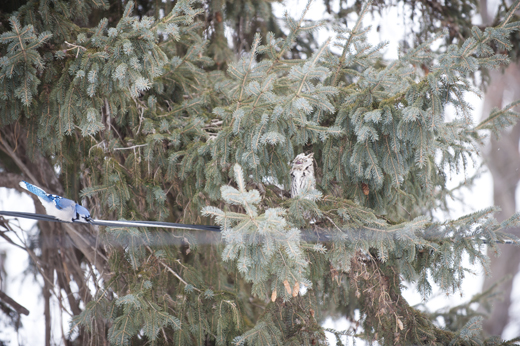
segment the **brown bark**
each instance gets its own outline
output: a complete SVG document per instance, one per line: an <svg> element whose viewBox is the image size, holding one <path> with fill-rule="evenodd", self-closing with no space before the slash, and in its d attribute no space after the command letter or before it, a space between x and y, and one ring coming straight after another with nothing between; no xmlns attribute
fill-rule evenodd
<svg viewBox="0 0 520 346"><path fill-rule="evenodd" d="M496 216L497 220L502 221L512 216L516 211L515 195L520 176L520 157L519 153L520 123L509 129L504 131L499 139L492 137L485 157L493 177L494 196L494 204L502 209ZM511 64L504 72L498 71L491 72L492 81L485 97L482 116L487 117L494 106L500 108L507 103L520 98L520 64ZM491 258L490 276L485 277L483 290L489 289L494 283L507 276L516 274L520 263L520 253L516 247L500 245L501 255L497 258L493 252L488 254ZM494 301L492 313L484 324L484 329L488 334L500 336L510 320L509 309L511 302L512 280L508 280L499 287L503 299ZM512 92L512 100L504 100L504 93L507 91ZM507 231L520 236L520 229L514 229Z"/></svg>

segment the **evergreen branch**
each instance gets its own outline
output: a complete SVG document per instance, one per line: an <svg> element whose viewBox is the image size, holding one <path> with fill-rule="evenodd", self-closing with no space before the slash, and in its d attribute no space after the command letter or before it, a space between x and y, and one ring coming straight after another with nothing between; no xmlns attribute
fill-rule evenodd
<svg viewBox="0 0 520 346"><path fill-rule="evenodd" d="M499 27L505 27L507 23L511 20L512 17L515 13L520 7L520 0L516 0L511 6L508 12Z"/></svg>
<svg viewBox="0 0 520 346"><path fill-rule="evenodd" d="M394 162L393 154L390 149L388 141L388 136L385 136L385 142L387 150L387 157L389 157L392 164L393 171L395 180L395 183L398 187L400 184L399 177L397 171L398 173L398 170L397 165L399 164Z"/></svg>
<svg viewBox="0 0 520 346"><path fill-rule="evenodd" d="M309 10L313 0L308 0L305 8L302 13L298 22L295 26L295 28L291 28L291 31L287 37L284 44L281 49L276 58L275 61L277 61L282 57L285 52L290 46L291 45L294 38L298 33L302 25L303 19L304 21L305 16ZM287 11L285 15L288 19L288 16Z"/></svg>
<svg viewBox="0 0 520 346"><path fill-rule="evenodd" d="M358 14L358 18L354 27L351 31L348 39L344 46L338 63L334 75L332 82L332 86L336 86L339 80L339 73L342 68L343 70L343 65L345 61L347 52L349 52L353 39L357 36L363 21L364 17L368 11L369 6L372 4L373 0L369 0L365 2L365 3L360 13Z"/></svg>
<svg viewBox="0 0 520 346"><path fill-rule="evenodd" d="M307 68L308 72L302 75L301 78L300 83L297 90L295 94L295 98L296 97L300 96L303 86L310 74L314 72L312 68L316 65L321 55L324 51L325 49L328 45L331 39L329 38L320 48L313 56L311 60L306 64L310 64Z"/></svg>
<svg viewBox="0 0 520 346"><path fill-rule="evenodd" d="M504 127L502 125L510 116L520 117L520 114L517 112L512 112L512 109L519 105L520 105L520 100L516 100L518 101L513 102L505 107L499 111L493 110L489 116L475 127L474 127L473 131L477 131L485 129L496 129ZM510 122L507 122L507 126L511 124Z"/></svg>
<svg viewBox="0 0 520 346"><path fill-rule="evenodd" d="M158 258L157 257L157 261L171 273L180 281L186 286L190 285L184 280L172 269L160 259ZM150 247L148 246L145 247L148 249L151 254L155 254L154 253ZM202 291L198 289L192 285L192 289L198 292L200 292Z"/></svg>

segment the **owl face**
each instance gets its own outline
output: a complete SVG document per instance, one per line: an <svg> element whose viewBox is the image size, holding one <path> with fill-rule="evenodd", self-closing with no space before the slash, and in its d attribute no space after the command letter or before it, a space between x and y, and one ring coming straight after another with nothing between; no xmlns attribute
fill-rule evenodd
<svg viewBox="0 0 520 346"><path fill-rule="evenodd" d="M295 168L302 169L303 169L309 166L312 166L313 162L313 157L314 153L309 153L311 154L305 155L304 153L300 153L302 154L297 155L293 161L292 164L292 170L297 169Z"/></svg>

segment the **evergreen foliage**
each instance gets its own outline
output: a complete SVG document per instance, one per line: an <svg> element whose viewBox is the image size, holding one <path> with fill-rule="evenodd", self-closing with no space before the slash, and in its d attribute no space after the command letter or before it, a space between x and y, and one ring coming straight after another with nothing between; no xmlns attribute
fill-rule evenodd
<svg viewBox="0 0 520 346"><path fill-rule="evenodd" d="M520 4L517 0L497 25L484 30L474 27L469 38L436 51L430 46L449 33L432 34L415 47L401 51L398 61L384 62L380 53L386 43L369 46L363 21L372 4L364 3L354 24L337 23L335 36L317 48L311 34L324 24L304 20L309 4L299 19L285 17L286 36L273 21L269 1L220 1L201 3L190 0L156 5L154 17L146 15L151 3L129 2L120 13L88 25L86 18L95 18L110 5L102 1L69 2L58 0L51 2L29 1L9 18L9 28L0 37L0 118L2 150L10 156L2 166L6 170L11 159L27 175L24 164L16 161L16 150L26 152L26 163L44 157L55 180L60 183L68 197L79 197L97 219L148 219L192 223L214 222L222 227L219 234L125 228L92 229L94 261L82 247L86 278L80 278L82 310L71 293L68 300L74 313L69 337L85 344L139 345L144 344L206 345L306 345L327 344L322 320L340 313L361 327L346 331L333 331L341 345L340 335L356 336L383 344L490 345L513 344L482 335L479 315L440 328L433 317L407 304L401 294L403 281L414 282L425 299L430 295L433 282L447 293L456 292L469 269L460 265L464 256L486 269L488 259L482 249L485 242L497 251L496 241L518 240L505 231L520 224L520 214L500 224L493 217L493 208L441 223L430 216L452 193L446 186L448 173L461 170L479 154L477 148L489 130L494 133L516 122L518 100L478 124L473 124L463 94L474 91L468 77L481 68L498 68L509 62L504 52L513 48L509 38L520 26L514 15ZM313 152L316 160L316 187L289 199L290 162L300 152ZM226 41L222 16L225 7L230 22L240 26L233 37L236 60ZM453 121L445 118L445 107L453 104L459 113ZM339 55L330 50L331 44L342 48ZM98 257L107 259L106 267L95 261ZM58 286L69 294L62 278ZM315 223L302 215L312 213Z"/></svg>

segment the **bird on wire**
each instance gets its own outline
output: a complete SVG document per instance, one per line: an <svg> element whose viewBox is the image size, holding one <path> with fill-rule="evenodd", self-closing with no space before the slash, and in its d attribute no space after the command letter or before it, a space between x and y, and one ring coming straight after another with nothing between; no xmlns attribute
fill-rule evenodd
<svg viewBox="0 0 520 346"><path fill-rule="evenodd" d="M91 220L91 216L88 210L74 201L57 195L47 193L42 189L25 181L21 181L19 184L22 188L37 196L44 207L47 214L53 216L59 220L67 222L74 222L87 223Z"/></svg>
<svg viewBox="0 0 520 346"><path fill-rule="evenodd" d="M19 186L35 195L36 195L46 210L47 215L20 212L0 211L0 215L12 216L45 221L71 223L81 223L101 226L118 227L151 227L198 230L221 232L218 226L193 225L165 222L151 221L101 220L92 218L89 211L84 207L72 200L53 194L49 194L42 189L25 181L21 181Z"/></svg>
<svg viewBox="0 0 520 346"><path fill-rule="evenodd" d="M32 193L37 196L45 208L48 215L22 212L0 210L0 215L30 219L42 221L69 223L77 223L113 227L148 227L178 229L210 231L213 232L220 232L220 226L195 225L153 221L102 220L93 219L87 209L74 201L60 196L47 193L42 189L25 181L21 181L20 186L24 189ZM314 232L306 232L303 238L305 241L316 242L328 242L332 240L328 234L318 234ZM313 172L310 174L295 175L300 177L300 184L295 185L293 181L292 191L299 190L300 187L310 183L313 188L314 177ZM294 165L300 165L312 160L312 154L305 157L306 160L298 160ZM516 244L516 242L509 240L494 241L503 244ZM308 171L309 166L304 164ZM485 239L483 243L488 243Z"/></svg>

